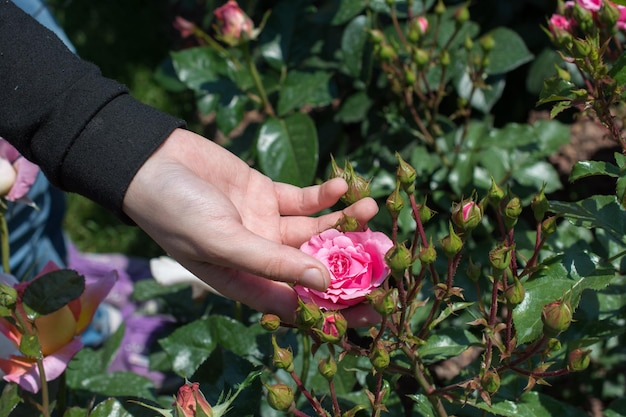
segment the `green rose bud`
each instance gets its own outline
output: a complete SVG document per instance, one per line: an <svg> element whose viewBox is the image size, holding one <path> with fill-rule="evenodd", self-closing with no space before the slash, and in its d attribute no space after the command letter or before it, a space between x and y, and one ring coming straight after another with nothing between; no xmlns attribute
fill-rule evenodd
<svg viewBox="0 0 626 417"><path fill-rule="evenodd" d="M543 333L548 337L553 337L568 329L572 321L573 312L569 303L565 301L555 301L543 307L541 317L543 324Z"/></svg>
<svg viewBox="0 0 626 417"><path fill-rule="evenodd" d="M498 185L491 176L491 185L487 195L488 202L493 206L497 208L501 201L504 196L504 192Z"/></svg>
<svg viewBox="0 0 626 417"><path fill-rule="evenodd" d="M386 201L386 206L392 217L392 218L397 219L401 212L404 207L404 201L400 192L400 186L399 181L396 185L395 189L389 196Z"/></svg>
<svg viewBox="0 0 626 417"><path fill-rule="evenodd" d="M603 2L603 6L598 13L599 18L601 22L605 24L607 28L612 29L611 33L615 32L616 23L617 23L620 17L620 10L610 2L606 1L608 2Z"/></svg>
<svg viewBox="0 0 626 417"><path fill-rule="evenodd" d="M370 40L371 40L373 44L378 45L382 44L385 40L385 36L384 36L383 32L377 29L374 29L369 31Z"/></svg>
<svg viewBox="0 0 626 417"><path fill-rule="evenodd" d="M560 341L556 338L550 338L547 343L547 347L548 351L553 352L557 352L561 350L562 349L562 345Z"/></svg>
<svg viewBox="0 0 626 417"><path fill-rule="evenodd" d="M265 313L267 314L263 314L261 318L260 323L263 328L268 331L273 331L277 330L280 326L281 322L280 318L277 315L273 314Z"/></svg>
<svg viewBox="0 0 626 417"><path fill-rule="evenodd" d="M411 251L406 247L404 243L397 243L390 249L389 249L385 255L385 261L391 270L392 274L395 278L399 278L403 276L406 269L410 267L413 262Z"/></svg>
<svg viewBox="0 0 626 417"><path fill-rule="evenodd" d="M514 282L507 288L504 294L506 300L508 305L512 307L516 306L522 302L525 296L525 289L520 281L517 277L513 277Z"/></svg>
<svg viewBox="0 0 626 417"><path fill-rule="evenodd" d="M363 198L370 196L370 181L366 180L355 172L351 163L347 161L346 167L344 171L345 179L348 185L348 189L341 199L345 204L350 205Z"/></svg>
<svg viewBox="0 0 626 417"><path fill-rule="evenodd" d="M296 310L296 326L303 328L310 328L315 326L321 321L322 317L322 312L319 307L315 304L311 302L305 303L298 297L298 307Z"/></svg>
<svg viewBox="0 0 626 417"><path fill-rule="evenodd" d="M318 370L323 377L328 381L332 380L337 371L337 363L332 355L326 358L320 359L318 363Z"/></svg>
<svg viewBox="0 0 626 417"><path fill-rule="evenodd" d="M484 390L491 395L496 393L500 387L500 383L501 383L499 375L496 371L492 370L487 370L481 379L481 385Z"/></svg>
<svg viewBox="0 0 626 417"><path fill-rule="evenodd" d="M591 350L583 350L582 348L578 348L571 351L568 356L568 362L567 369L571 372L579 372L587 369L590 363L590 356Z"/></svg>
<svg viewBox="0 0 626 417"><path fill-rule="evenodd" d="M473 48L474 43L472 39L469 35L467 35L464 42L464 47L468 52L472 50Z"/></svg>
<svg viewBox="0 0 626 417"><path fill-rule="evenodd" d="M331 154L331 172L329 176L329 179L338 178L342 178L346 181L346 175L345 170L339 167L336 162L333 156Z"/></svg>
<svg viewBox="0 0 626 417"><path fill-rule="evenodd" d="M482 273L482 266L479 262L475 264L470 258L469 263L469 264L466 270L466 272L468 276L473 282L477 282L480 277Z"/></svg>
<svg viewBox="0 0 626 417"><path fill-rule="evenodd" d="M294 401L294 394L292 389L288 385L280 383L280 384L269 385L265 385L268 392L267 395L267 399L270 406L274 409L280 411L288 411L291 407Z"/></svg>
<svg viewBox="0 0 626 417"><path fill-rule="evenodd" d="M389 44L381 44L379 48L378 49L378 55L379 59L386 62L390 62L397 58L397 53L395 49Z"/></svg>
<svg viewBox="0 0 626 417"><path fill-rule="evenodd" d="M444 67L448 67L450 64L451 60L449 52L446 50L442 50L440 56L440 64Z"/></svg>
<svg viewBox="0 0 626 417"><path fill-rule="evenodd" d="M444 0L438 0L438 1L434 9L434 13L438 15L442 15L445 13L446 9L446 7L443 1Z"/></svg>
<svg viewBox="0 0 626 417"><path fill-rule="evenodd" d="M427 265L434 263L436 259L437 255L436 249L432 242L432 237L431 237L429 245L421 249L418 255L419 260L422 264Z"/></svg>
<svg viewBox="0 0 626 417"><path fill-rule="evenodd" d="M470 19L470 14L469 10L467 6L463 6L459 8L454 12L454 17L457 27L460 26L464 23Z"/></svg>
<svg viewBox="0 0 626 417"><path fill-rule="evenodd" d="M489 35L485 35L480 39L479 43L481 47L481 48L484 52L488 52L492 50L495 46L495 41L493 37Z"/></svg>
<svg viewBox="0 0 626 417"><path fill-rule="evenodd" d="M511 229L515 226L522 211L521 201L518 197L514 196L514 197L510 198L505 208L504 213L504 222L507 229Z"/></svg>
<svg viewBox="0 0 626 417"><path fill-rule="evenodd" d="M463 242L459 236L455 232L451 222L449 225L449 235L441 239L441 243L444 253L449 258L455 257L454 256L459 253L463 246Z"/></svg>
<svg viewBox="0 0 626 417"><path fill-rule="evenodd" d="M343 232L348 232L357 231L360 226L357 219L355 217L349 216L343 213L341 218L337 222L334 227Z"/></svg>
<svg viewBox="0 0 626 417"><path fill-rule="evenodd" d="M531 202L531 208L533 212L536 221L538 222L542 221L545 215L549 208L549 203L544 193L545 183L539 193L534 196Z"/></svg>
<svg viewBox="0 0 626 417"><path fill-rule="evenodd" d="M547 236L548 236L556 232L557 226L556 220L556 216L552 216L547 218L542 222L541 227L542 233Z"/></svg>
<svg viewBox="0 0 626 417"><path fill-rule="evenodd" d="M292 372L294 370L293 359L293 354L290 348L281 348L277 343L275 335L272 335L272 343L274 351L273 356L273 365L280 369L284 369L288 372Z"/></svg>
<svg viewBox="0 0 626 417"><path fill-rule="evenodd" d="M429 62L430 62L430 58L428 52L425 50L420 48L416 48L414 51L413 57L413 61L417 66L418 69L424 69Z"/></svg>
<svg viewBox="0 0 626 417"><path fill-rule="evenodd" d="M383 342L379 341L372 349L369 358L371 363L376 370L380 371L388 367L390 363L390 356Z"/></svg>
<svg viewBox="0 0 626 417"><path fill-rule="evenodd" d="M509 267L511 262L512 254L513 247L503 245L499 245L490 251L489 256L490 263L493 269L497 271L504 271Z"/></svg>
<svg viewBox="0 0 626 417"><path fill-rule="evenodd" d="M426 204L425 200L424 203L418 206L418 210L419 220L420 220L423 225L427 222L434 216L435 212L429 208Z"/></svg>
<svg viewBox="0 0 626 417"><path fill-rule="evenodd" d="M396 152L395 155L399 162L396 173L396 177L404 191L408 194L412 194L415 190L415 181L417 177L416 170L402 158L398 152Z"/></svg>
<svg viewBox="0 0 626 417"><path fill-rule="evenodd" d="M388 290L381 288L375 288L371 293L366 296L366 298L376 311L383 316L387 316L395 311L397 303L397 289Z"/></svg>

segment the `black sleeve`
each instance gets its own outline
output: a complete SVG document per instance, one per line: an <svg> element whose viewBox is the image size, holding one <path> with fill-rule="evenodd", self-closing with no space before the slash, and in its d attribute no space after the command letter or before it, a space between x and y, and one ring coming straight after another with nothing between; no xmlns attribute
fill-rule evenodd
<svg viewBox="0 0 626 417"><path fill-rule="evenodd" d="M64 190L81 194L110 209L121 218L127 220L121 209L124 195L131 180L143 163L174 129L186 125L183 121L134 100L124 86L102 76L97 67L80 59L70 52L56 36L8 0L0 0L0 135L10 142L28 159L39 165L52 184Z"/></svg>

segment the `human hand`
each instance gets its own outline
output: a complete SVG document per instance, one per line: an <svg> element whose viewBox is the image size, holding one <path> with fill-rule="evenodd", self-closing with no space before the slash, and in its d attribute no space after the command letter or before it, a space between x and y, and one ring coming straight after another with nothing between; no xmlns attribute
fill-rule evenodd
<svg viewBox="0 0 626 417"><path fill-rule="evenodd" d="M130 183L123 202L123 211L182 265L225 297L241 302L259 311L278 314L284 321L293 322L297 301L296 293L288 283L295 283L324 291L330 281L329 271L320 262L296 248L313 235L334 226L343 215L340 211L316 217L308 217L333 205L347 189L345 181L337 178L318 186L302 188L272 181L220 146L190 131L176 129L143 165ZM364 224L376 214L378 207L372 199L366 198L347 208L342 212ZM358 308L346 312L346 317L353 326L368 324L378 319L370 308Z"/></svg>

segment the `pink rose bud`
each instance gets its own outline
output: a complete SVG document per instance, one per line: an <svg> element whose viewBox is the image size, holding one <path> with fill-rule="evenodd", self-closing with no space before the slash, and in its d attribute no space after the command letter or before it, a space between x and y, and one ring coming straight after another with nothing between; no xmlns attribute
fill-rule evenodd
<svg viewBox="0 0 626 417"><path fill-rule="evenodd" d="M427 31L429 26L428 20L423 16L418 16L411 20L408 32L407 37L412 43L417 43Z"/></svg>
<svg viewBox="0 0 626 417"><path fill-rule="evenodd" d="M543 323L543 333L548 337L553 337L568 329L572 321L573 312L569 303L565 301L555 301L543 307L541 318Z"/></svg>
<svg viewBox="0 0 626 417"><path fill-rule="evenodd" d="M196 29L196 25L192 22L187 20L180 16L177 16L174 21L173 26L176 30L178 30L182 38L186 38L192 36Z"/></svg>
<svg viewBox="0 0 626 417"><path fill-rule="evenodd" d="M602 6L603 0L577 0L578 5L579 5L583 8L590 11L599 11Z"/></svg>
<svg viewBox="0 0 626 417"><path fill-rule="evenodd" d="M254 25L252 21L243 11L235 0L229 0L226 4L216 9L214 13L217 23L218 33L221 40L231 46L236 46L255 38Z"/></svg>
<svg viewBox="0 0 626 417"><path fill-rule="evenodd" d="M187 382L180 387L177 393L175 404L177 417L196 417L203 416L212 417L213 413L212 409L199 389L199 385L197 382L191 383Z"/></svg>
<svg viewBox="0 0 626 417"><path fill-rule="evenodd" d="M277 315L273 314L265 313L261 318L260 323L263 328L268 331L273 331L277 330L280 326L281 322L280 318Z"/></svg>
<svg viewBox="0 0 626 417"><path fill-rule="evenodd" d="M590 356L591 350L585 350L581 348L577 348L570 352L568 356L568 362L567 369L571 372L579 372L587 369L590 363Z"/></svg>
<svg viewBox="0 0 626 417"><path fill-rule="evenodd" d="M459 204L455 204L452 211L452 219L456 226L465 231L473 229L481 222L483 214L480 206L472 200L467 200Z"/></svg>
<svg viewBox="0 0 626 417"><path fill-rule="evenodd" d="M277 384L271 385L265 385L268 391L267 398L269 405L276 410L281 411L288 411L291 407L294 401L294 394L292 389L288 385L281 383Z"/></svg>
<svg viewBox="0 0 626 417"><path fill-rule="evenodd" d="M315 333L319 336L322 342L331 343L337 343L342 339L347 329L347 322L343 315L337 311L326 311L323 316L323 321L320 329L314 329Z"/></svg>

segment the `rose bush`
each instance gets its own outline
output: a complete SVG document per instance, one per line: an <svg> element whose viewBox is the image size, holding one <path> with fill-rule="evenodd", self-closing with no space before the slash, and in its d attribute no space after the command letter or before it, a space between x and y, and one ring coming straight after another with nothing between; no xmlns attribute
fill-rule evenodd
<svg viewBox="0 0 626 417"><path fill-rule="evenodd" d="M343 309L361 303L371 291L381 285L390 271L384 260L385 253L393 246L392 242L384 233L368 230L361 232L341 232L335 229L329 229L315 236L301 246L301 250L319 260L327 267L331 274L331 283L325 292L315 290L301 286L295 286L296 291L303 300L313 302L322 308L332 310Z"/></svg>

